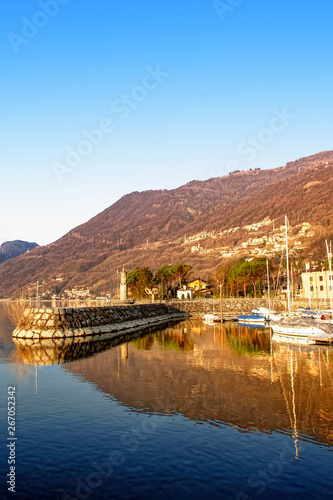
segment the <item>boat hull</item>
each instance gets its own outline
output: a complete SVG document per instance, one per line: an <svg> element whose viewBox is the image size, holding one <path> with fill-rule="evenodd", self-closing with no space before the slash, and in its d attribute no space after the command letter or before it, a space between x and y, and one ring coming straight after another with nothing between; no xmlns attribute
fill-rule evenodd
<svg viewBox="0 0 333 500"><path fill-rule="evenodd" d="M238 317L238 321L239 323L252 324L258 324L265 325L265 323L266 321L264 316L252 314L253 315L249 315L243 314L245 315L239 315Z"/></svg>

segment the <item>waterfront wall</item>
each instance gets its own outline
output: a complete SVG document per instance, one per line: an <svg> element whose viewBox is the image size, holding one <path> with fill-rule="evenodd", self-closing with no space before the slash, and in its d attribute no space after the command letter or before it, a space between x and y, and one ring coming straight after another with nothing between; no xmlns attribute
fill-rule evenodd
<svg viewBox="0 0 333 500"><path fill-rule="evenodd" d="M202 300L192 300L176 301L172 303L173 307L189 314L194 318L200 318L205 314L209 314L214 312L218 314L220 313L220 299L213 300L211 299L204 299ZM268 308L269 304L267 299L239 298L241 299L233 298L223 299L222 305L224 316L237 316L241 314L246 314L251 313L252 309L260 306ZM277 299L274 304L274 308L278 313L285 309L285 303ZM273 307L273 303L271 300L271 307Z"/></svg>
<svg viewBox="0 0 333 500"><path fill-rule="evenodd" d="M90 335L111 334L114 338L128 330L135 331L151 326L165 324L172 321L179 321L189 318L188 313L162 303L160 304L148 304L124 306L68 308L42 308L26 309L21 320L12 334L14 338L39 339L49 338L56 339L79 337Z"/></svg>

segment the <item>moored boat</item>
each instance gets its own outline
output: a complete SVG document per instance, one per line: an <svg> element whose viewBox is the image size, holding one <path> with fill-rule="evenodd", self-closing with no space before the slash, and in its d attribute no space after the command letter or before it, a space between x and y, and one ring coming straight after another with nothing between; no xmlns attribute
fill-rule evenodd
<svg viewBox="0 0 333 500"><path fill-rule="evenodd" d="M244 314L238 316L238 321L239 323L250 324L259 324L265 326L266 321L264 316L260 314Z"/></svg>
<svg viewBox="0 0 333 500"><path fill-rule="evenodd" d="M279 321L270 323L274 336L273 340L295 343L308 344L333 344L333 330L332 326L320 321L309 318L291 316L289 317L283 318Z"/></svg>
<svg viewBox="0 0 333 500"><path fill-rule="evenodd" d="M254 309L252 309L252 313L258 315L263 316L265 319L265 321L270 321L272 320L277 321L281 319L282 317L281 315L277 314L277 312L269 308L263 307L258 307Z"/></svg>

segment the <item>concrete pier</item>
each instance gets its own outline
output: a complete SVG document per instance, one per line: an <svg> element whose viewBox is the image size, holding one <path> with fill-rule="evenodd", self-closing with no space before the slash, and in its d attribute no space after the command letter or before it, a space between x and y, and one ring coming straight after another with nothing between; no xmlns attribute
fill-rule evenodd
<svg viewBox="0 0 333 500"><path fill-rule="evenodd" d="M189 314L164 304L144 304L139 305L99 307L65 308L42 308L26 309L19 323L12 334L13 338L36 339L58 339L109 334L114 338L128 331L137 331L149 326L162 325L174 321L181 321L188 318Z"/></svg>

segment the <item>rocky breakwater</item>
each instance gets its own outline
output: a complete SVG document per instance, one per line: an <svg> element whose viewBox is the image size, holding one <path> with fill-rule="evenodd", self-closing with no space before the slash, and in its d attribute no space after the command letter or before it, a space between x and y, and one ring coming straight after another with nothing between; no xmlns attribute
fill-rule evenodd
<svg viewBox="0 0 333 500"><path fill-rule="evenodd" d="M190 317L187 313L163 304L146 304L142 305L103 307L63 308L42 308L26 309L12 336L17 339L26 339L35 340L46 339L61 340L65 338L72 338L108 334L115 338L125 332L136 331L147 327L166 324L170 322L180 321Z"/></svg>

